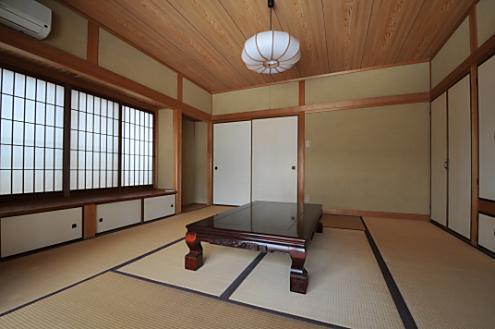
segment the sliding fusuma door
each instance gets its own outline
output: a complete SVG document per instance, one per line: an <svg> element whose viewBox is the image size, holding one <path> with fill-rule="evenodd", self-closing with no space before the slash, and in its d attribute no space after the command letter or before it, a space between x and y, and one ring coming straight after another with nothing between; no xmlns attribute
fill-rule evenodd
<svg viewBox="0 0 495 329"><path fill-rule="evenodd" d="M224 205L240 205L251 202L251 121L240 121L242 122L220 123L214 124L213 139L213 164L214 168L213 173L213 203Z"/></svg>

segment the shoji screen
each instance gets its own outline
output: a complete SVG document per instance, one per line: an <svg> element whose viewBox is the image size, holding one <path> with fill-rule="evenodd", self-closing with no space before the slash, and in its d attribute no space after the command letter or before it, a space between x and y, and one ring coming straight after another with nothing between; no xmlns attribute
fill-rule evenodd
<svg viewBox="0 0 495 329"><path fill-rule="evenodd" d="M448 90L448 134L449 170L448 179L449 187L448 210L448 227L460 234L468 238L470 237L471 197L471 134L470 95L470 81L468 75L458 82Z"/></svg>
<svg viewBox="0 0 495 329"><path fill-rule="evenodd" d="M0 114L0 194L15 194L45 192L62 191L62 185L64 101L64 90L62 86L4 69L0 69L0 89L1 93Z"/></svg>
<svg viewBox="0 0 495 329"><path fill-rule="evenodd" d="M431 107L431 219L445 226L447 225L447 156L447 97L445 92L432 102Z"/></svg>

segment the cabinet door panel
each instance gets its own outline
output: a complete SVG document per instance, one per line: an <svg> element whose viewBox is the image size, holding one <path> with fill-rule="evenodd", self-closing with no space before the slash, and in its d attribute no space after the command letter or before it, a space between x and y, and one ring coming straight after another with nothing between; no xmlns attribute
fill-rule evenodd
<svg viewBox="0 0 495 329"><path fill-rule="evenodd" d="M483 214L479 214L479 245L495 253L495 217L488 216Z"/></svg>
<svg viewBox="0 0 495 329"><path fill-rule="evenodd" d="M150 198L144 198L144 222L159 218L175 214L175 195L167 195L165 196L156 197Z"/></svg>
<svg viewBox="0 0 495 329"><path fill-rule="evenodd" d="M82 208L75 208L32 214L1 218L1 255L4 257L72 240L82 238Z"/></svg>
<svg viewBox="0 0 495 329"><path fill-rule="evenodd" d="M118 228L134 224L141 222L141 199L103 204L97 204L97 233L99 233Z"/></svg>

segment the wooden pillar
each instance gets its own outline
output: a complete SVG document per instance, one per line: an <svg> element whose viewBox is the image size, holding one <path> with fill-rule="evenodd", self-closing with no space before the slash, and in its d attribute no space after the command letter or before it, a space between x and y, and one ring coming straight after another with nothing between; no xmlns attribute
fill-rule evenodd
<svg viewBox="0 0 495 329"><path fill-rule="evenodd" d="M98 61L99 39L99 26L95 21L89 20L88 23L87 46L87 60L92 64L98 65Z"/></svg>
<svg viewBox="0 0 495 329"><path fill-rule="evenodd" d="M83 208L83 238L86 239L93 238L96 234L96 204L86 204Z"/></svg>
<svg viewBox="0 0 495 329"><path fill-rule="evenodd" d="M208 159L207 172L207 204L212 206L213 202L213 124L210 120L207 124L207 133L208 135L207 140L207 155Z"/></svg>
<svg viewBox="0 0 495 329"><path fill-rule="evenodd" d="M182 209L181 205L182 203L181 197L182 189L182 110L174 110L173 115L174 144L174 180L173 178L174 185L174 189L177 191L176 196L176 214L181 213Z"/></svg>
<svg viewBox="0 0 495 329"><path fill-rule="evenodd" d="M297 203L304 203L304 196L305 198L304 191L304 169L305 147L305 114L306 113L302 112L298 114L298 161L297 184Z"/></svg>
<svg viewBox="0 0 495 329"><path fill-rule="evenodd" d="M478 200L479 192L479 167L478 169L479 155L478 114L478 68L476 63L473 63L470 68L471 113L471 244L476 247L478 243L478 218L479 204ZM477 41L476 9L474 5L469 16L470 38L470 47L472 55L475 52L478 46Z"/></svg>

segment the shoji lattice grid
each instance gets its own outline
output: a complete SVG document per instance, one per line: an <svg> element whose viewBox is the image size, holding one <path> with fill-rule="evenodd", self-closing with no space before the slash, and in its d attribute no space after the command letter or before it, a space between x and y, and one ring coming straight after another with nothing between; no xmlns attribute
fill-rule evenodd
<svg viewBox="0 0 495 329"><path fill-rule="evenodd" d="M122 154L122 186L152 185L153 149L153 115L149 113L125 106L123 106L123 122L122 133L123 137Z"/></svg>
<svg viewBox="0 0 495 329"><path fill-rule="evenodd" d="M0 195L14 194L61 191L63 186L62 182L63 178L62 168L63 164L63 134L64 112L64 88L59 85L4 69L0 69L0 122Z"/></svg>
<svg viewBox="0 0 495 329"><path fill-rule="evenodd" d="M119 104L115 102L72 89L71 100L71 133L70 162L70 190L79 190L118 187L119 118Z"/></svg>

